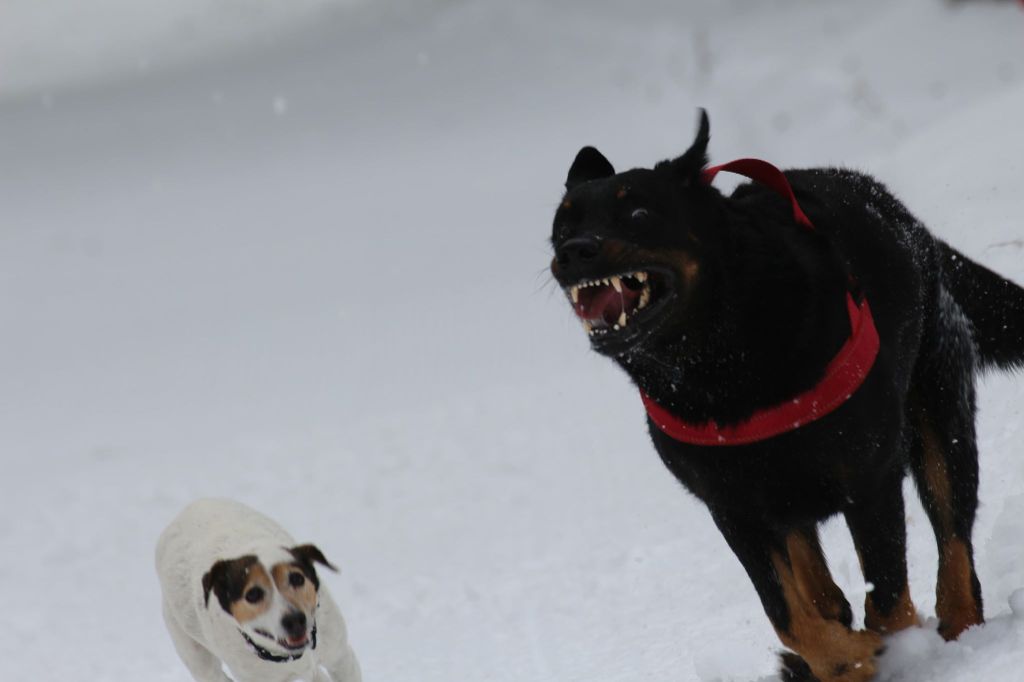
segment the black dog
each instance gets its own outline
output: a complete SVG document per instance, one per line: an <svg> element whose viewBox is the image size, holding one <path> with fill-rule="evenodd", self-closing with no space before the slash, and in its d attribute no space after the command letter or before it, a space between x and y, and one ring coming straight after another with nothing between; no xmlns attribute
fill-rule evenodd
<svg viewBox="0 0 1024 682"><path fill-rule="evenodd" d="M1024 365L1024 291L933 237L879 182L859 173L836 169L795 170L742 185L728 197L710 186L705 170L709 125L705 113L693 146L677 159L618 174L597 149L582 148L568 173L565 198L554 217L552 271L584 324L595 350L618 361L644 395L652 441L667 467L701 500L748 573L781 641L800 656L783 656L786 677L849 682L871 679L882 635L919 623L907 586L902 481L909 467L933 526L939 549L937 605L941 634L949 640L983 620L981 590L974 568L971 536L977 501L978 469L975 430L975 373L984 366L1012 368ZM842 512L851 532L866 580L874 586L865 602L865 631L853 631L850 605L832 580L818 541L817 523ZM861 360L852 375L833 372L854 345ZM823 389L840 397L824 409L817 403ZM788 202L786 179L796 198Z"/></svg>

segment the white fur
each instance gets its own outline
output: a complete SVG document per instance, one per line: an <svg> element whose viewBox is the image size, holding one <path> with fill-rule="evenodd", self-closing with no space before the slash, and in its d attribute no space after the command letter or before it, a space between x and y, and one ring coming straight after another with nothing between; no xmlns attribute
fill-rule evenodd
<svg viewBox="0 0 1024 682"><path fill-rule="evenodd" d="M254 554L262 558L296 544L292 537L272 520L245 505L229 500L206 499L191 503L163 532L157 544L156 564L163 594L164 619L177 651L197 682L231 682L221 667L226 664L237 682L287 682L300 679L310 682L361 682L360 668L348 641L344 620L322 581L318 591L320 605L316 612L317 648L306 650L300 659L284 662L266 661L259 658L240 635L238 622L221 607L215 594L210 594L208 607L204 599L202 577L216 561ZM326 676L320 666L331 675Z"/></svg>

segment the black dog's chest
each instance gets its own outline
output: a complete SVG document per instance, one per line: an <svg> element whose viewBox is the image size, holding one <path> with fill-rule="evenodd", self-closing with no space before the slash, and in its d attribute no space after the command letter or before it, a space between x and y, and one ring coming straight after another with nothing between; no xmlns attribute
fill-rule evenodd
<svg viewBox="0 0 1024 682"><path fill-rule="evenodd" d="M906 463L892 453L902 451L894 446L904 438L903 406L890 388L892 379L883 366L873 373L860 392L838 411L822 420L790 433L759 443L737 446L698 446L677 442L649 423L652 441L663 462L684 486L712 509L760 517L773 525L790 526L816 522L840 512L854 501L855 491L870 488L873 479L887 477L892 471L905 469Z"/></svg>
<svg viewBox="0 0 1024 682"><path fill-rule="evenodd" d="M789 455L778 453L769 454L750 452L761 448L741 447L724 451L720 448L664 442L664 435L653 435L656 449L667 467L687 489L713 510L728 509L732 515L755 516L769 520L772 525L784 526L801 525L828 517L841 510L845 486L833 467L823 466L809 470L799 464L807 459L798 453Z"/></svg>

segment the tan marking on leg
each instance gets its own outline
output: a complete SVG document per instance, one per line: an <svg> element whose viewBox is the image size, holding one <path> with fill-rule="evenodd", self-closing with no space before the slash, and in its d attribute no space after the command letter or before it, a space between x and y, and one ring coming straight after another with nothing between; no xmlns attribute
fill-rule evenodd
<svg viewBox="0 0 1024 682"><path fill-rule="evenodd" d="M969 553L964 542L957 538L952 538L943 544L941 551L936 592L937 597L936 612L940 619L939 633L947 640L955 639L970 626L982 623L983 619L972 589L972 570Z"/></svg>
<svg viewBox="0 0 1024 682"><path fill-rule="evenodd" d="M890 634L911 627L920 626L920 621L909 593L909 586L900 595L896 604L889 614L883 615L875 606L870 592L865 600L865 626L870 630L883 634Z"/></svg>
<svg viewBox="0 0 1024 682"><path fill-rule="evenodd" d="M792 533L787 538L787 548L793 573L802 597L813 604L824 619L839 620L845 604L845 599L842 592L834 582L820 548L813 543L803 533Z"/></svg>
<svg viewBox="0 0 1024 682"><path fill-rule="evenodd" d="M867 682L875 675L875 654L881 647L881 638L877 633L866 631L852 631L840 622L822 617L815 605L803 597L794 571L782 556L776 554L772 557L790 615L789 630L776 630L783 644L799 654L808 664L820 682Z"/></svg>
<svg viewBox="0 0 1024 682"><path fill-rule="evenodd" d="M983 622L983 617L972 588L973 571L969 552L966 544L954 535L952 513L952 487L947 466L938 440L930 426L925 421L921 427L923 446L924 478L939 524L936 534L939 538L939 566L936 590L936 613L940 620L939 632L947 640L956 639L966 628Z"/></svg>
<svg viewBox="0 0 1024 682"><path fill-rule="evenodd" d="M865 599L865 625L868 629L881 634L890 634L914 626L920 626L920 620L910 596L908 584L900 595L896 604L888 615L884 615L875 607L871 593L868 593ZM864 564L863 557L859 549L855 549L862 574L864 574Z"/></svg>

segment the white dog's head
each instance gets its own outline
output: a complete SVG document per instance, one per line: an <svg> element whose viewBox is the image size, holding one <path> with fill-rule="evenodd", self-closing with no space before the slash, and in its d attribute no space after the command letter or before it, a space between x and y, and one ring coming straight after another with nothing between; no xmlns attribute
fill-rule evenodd
<svg viewBox="0 0 1024 682"><path fill-rule="evenodd" d="M315 616L318 603L319 580L314 567L315 562L336 571L316 546L307 544L289 548L271 547L233 559L217 560L203 577L202 582L206 607L210 609L210 593L214 593L222 609L236 620L241 635L261 658L272 660L286 660L300 657L307 648L316 646Z"/></svg>

